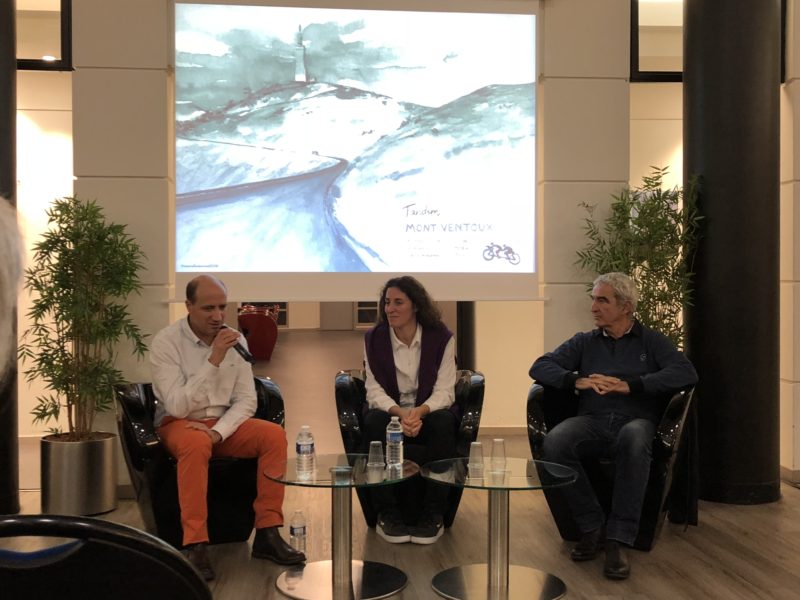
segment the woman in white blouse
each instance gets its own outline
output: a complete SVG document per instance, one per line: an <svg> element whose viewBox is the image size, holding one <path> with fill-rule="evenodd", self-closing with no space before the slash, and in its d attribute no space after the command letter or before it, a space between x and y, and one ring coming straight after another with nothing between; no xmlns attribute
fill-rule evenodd
<svg viewBox="0 0 800 600"><path fill-rule="evenodd" d="M404 453L406 458L423 465L430 461L455 457L455 438L458 420L454 403L454 389L456 377L454 338L442 321L440 312L422 285L413 277L403 276L388 280L381 291L378 309L378 323L365 336L366 395L369 409L364 420L364 431L367 445L372 440L385 441L386 427L392 416L399 416L404 436ZM425 544L434 543L443 533L443 517L448 491L447 487L431 482L423 482L424 493L408 498L408 489L420 488L420 481L412 480L409 485L381 486L373 490L373 500L378 511L377 533L391 543L411 542Z"/></svg>

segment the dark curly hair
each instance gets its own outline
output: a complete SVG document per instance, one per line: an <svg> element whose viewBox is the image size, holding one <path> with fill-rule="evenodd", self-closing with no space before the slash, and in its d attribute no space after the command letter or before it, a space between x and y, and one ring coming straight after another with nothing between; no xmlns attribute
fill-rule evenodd
<svg viewBox="0 0 800 600"><path fill-rule="evenodd" d="M378 304L378 316L377 323L387 322L385 307L386 294L389 288L396 288L402 291L411 301L416 309L416 320L424 328L432 329L443 326L441 313L436 305L421 283L413 277L407 275L389 279L382 288Z"/></svg>

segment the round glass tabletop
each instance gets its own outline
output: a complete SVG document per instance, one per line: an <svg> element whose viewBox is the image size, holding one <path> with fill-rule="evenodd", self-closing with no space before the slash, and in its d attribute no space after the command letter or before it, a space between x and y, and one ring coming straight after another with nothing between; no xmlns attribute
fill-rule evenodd
<svg viewBox="0 0 800 600"><path fill-rule="evenodd" d="M273 472L265 472L264 475L270 479L288 485L331 488L338 487L372 487L391 484L410 478L419 472L419 466L411 460L403 461L402 469L386 467L383 463L376 465L367 464L367 454L318 454L315 458L315 469L310 473L298 472L295 457L290 457L286 462L283 469L277 469Z"/></svg>
<svg viewBox="0 0 800 600"><path fill-rule="evenodd" d="M555 487L571 484L577 479L577 474L573 469L559 464L531 459L509 457L494 465L489 458L479 465L469 464L469 458L456 458L430 462L421 468L420 472L423 477L455 487L503 490L531 490Z"/></svg>

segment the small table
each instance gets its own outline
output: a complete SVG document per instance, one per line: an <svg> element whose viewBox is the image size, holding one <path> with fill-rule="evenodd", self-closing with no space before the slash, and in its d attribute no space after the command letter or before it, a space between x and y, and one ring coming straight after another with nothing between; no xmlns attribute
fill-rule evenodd
<svg viewBox="0 0 800 600"><path fill-rule="evenodd" d="M352 488L373 487L398 483L417 474L420 470L417 464L408 460L404 461L402 470L367 467L367 454L316 455L316 470L312 477L297 475L294 457L288 459L281 476L264 473L267 478L288 485L331 488L332 494L332 560L312 562L300 567L291 568L280 575L275 583L278 590L289 597L302 600L368 600L388 597L402 590L407 582L407 576L403 571L387 564L369 561L352 560Z"/></svg>
<svg viewBox="0 0 800 600"><path fill-rule="evenodd" d="M456 487L488 490L488 564L476 564L451 568L440 572L432 579L432 587L439 595L449 599L462 600L506 600L529 599L550 600L562 597L566 592L566 586L562 580L552 575L529 567L509 565L509 492L516 490L533 490L572 484L578 476L574 470L558 464L521 458L507 458L503 470L492 471L488 459L485 464L483 477L469 477L468 458L457 458L430 462L419 471L424 478Z"/></svg>

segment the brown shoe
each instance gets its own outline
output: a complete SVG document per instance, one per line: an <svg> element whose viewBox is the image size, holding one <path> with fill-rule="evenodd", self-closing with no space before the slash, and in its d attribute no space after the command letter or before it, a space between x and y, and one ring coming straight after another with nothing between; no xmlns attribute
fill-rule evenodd
<svg viewBox="0 0 800 600"><path fill-rule="evenodd" d="M187 559L198 571L205 581L211 581L216 577L212 567L208 551L208 542L201 542L186 546L183 550L183 554Z"/></svg>
<svg viewBox="0 0 800 600"><path fill-rule="evenodd" d="M630 574L630 565L625 551L620 542L613 540L609 540L606 545L606 552L604 570L604 574L607 578L617 580L623 580L628 578Z"/></svg>
<svg viewBox="0 0 800 600"><path fill-rule="evenodd" d="M306 560L304 553L297 551L284 541L279 532L277 527L257 528L252 548L252 555L254 558L267 559L282 565L294 565L302 563Z"/></svg>
<svg viewBox="0 0 800 600"><path fill-rule="evenodd" d="M589 532L583 533L581 539L573 548L570 553L572 561L586 561L594 559L597 555L599 551L603 546L604 539L602 528L597 529Z"/></svg>

